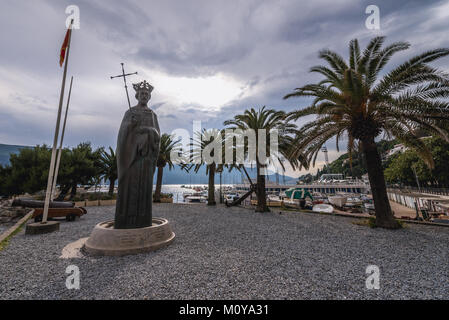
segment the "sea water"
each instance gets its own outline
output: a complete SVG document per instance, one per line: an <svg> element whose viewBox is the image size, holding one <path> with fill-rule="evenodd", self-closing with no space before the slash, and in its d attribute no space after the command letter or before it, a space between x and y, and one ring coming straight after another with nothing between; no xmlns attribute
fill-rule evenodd
<svg viewBox="0 0 449 320"><path fill-rule="evenodd" d="M173 184L171 185L162 185L162 190L161 188L162 193L169 193L173 194L173 202L176 203L183 203L184 199L183 194L185 193L194 192L192 188L199 187L203 189L209 186L206 184L195 184L189 185ZM232 185L224 185L223 183L222 187L232 187ZM215 185L215 189L219 191L219 185ZM155 186L153 186L154 190Z"/></svg>

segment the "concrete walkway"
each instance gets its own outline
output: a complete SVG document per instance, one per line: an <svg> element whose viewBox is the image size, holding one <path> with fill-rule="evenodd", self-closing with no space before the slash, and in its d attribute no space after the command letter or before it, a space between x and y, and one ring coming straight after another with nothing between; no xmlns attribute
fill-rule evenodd
<svg viewBox="0 0 449 320"><path fill-rule="evenodd" d="M412 218L415 218L416 216L416 211L412 209L397 203L393 201L390 201L391 208L396 218L400 218L404 216Z"/></svg>

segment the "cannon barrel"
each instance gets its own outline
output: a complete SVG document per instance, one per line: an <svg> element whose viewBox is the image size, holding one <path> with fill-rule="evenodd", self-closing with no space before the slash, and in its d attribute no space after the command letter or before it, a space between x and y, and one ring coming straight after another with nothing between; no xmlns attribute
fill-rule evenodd
<svg viewBox="0 0 449 320"><path fill-rule="evenodd" d="M44 208L44 201L33 200L29 199L15 199L12 204L13 207L18 207L37 208ZM54 201L50 202L50 208L70 208L74 207L74 203L72 202L61 202Z"/></svg>

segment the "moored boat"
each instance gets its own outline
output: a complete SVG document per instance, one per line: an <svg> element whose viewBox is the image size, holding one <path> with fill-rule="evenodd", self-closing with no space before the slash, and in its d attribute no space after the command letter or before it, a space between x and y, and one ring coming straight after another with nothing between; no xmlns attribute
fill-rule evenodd
<svg viewBox="0 0 449 320"><path fill-rule="evenodd" d="M329 196L328 199L330 203L331 204L338 207L342 207L346 204L347 200L347 198L346 196L336 195L334 196Z"/></svg>
<svg viewBox="0 0 449 320"><path fill-rule="evenodd" d="M188 195L184 197L184 200L191 203L197 203L206 202L207 200L207 196L206 196L201 192L195 192L195 193Z"/></svg>
<svg viewBox="0 0 449 320"><path fill-rule="evenodd" d="M333 206L328 204L317 204L313 206L312 211L317 212L332 213L334 210Z"/></svg>
<svg viewBox="0 0 449 320"><path fill-rule="evenodd" d="M345 205L347 206L354 207L359 207L363 205L363 201L358 197L351 196L347 197L347 201Z"/></svg>

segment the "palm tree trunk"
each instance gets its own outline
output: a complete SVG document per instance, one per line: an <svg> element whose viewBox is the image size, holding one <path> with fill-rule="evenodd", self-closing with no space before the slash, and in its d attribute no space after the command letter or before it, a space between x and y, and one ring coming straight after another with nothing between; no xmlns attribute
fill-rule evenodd
<svg viewBox="0 0 449 320"><path fill-rule="evenodd" d="M261 175L260 172L260 164L257 164L257 183L256 187L257 203L256 212L268 212L270 211L266 203L266 199L265 180L265 175Z"/></svg>
<svg viewBox="0 0 449 320"><path fill-rule="evenodd" d="M157 179L157 180L155 192L153 202L161 202L161 187L162 183L163 171L164 167L160 166L159 168L158 166Z"/></svg>
<svg viewBox="0 0 449 320"><path fill-rule="evenodd" d="M368 174L375 207L376 221L376 226L391 229L396 229L401 227L395 219L393 215L387 194L386 184L382 167L381 159L373 137L362 140L363 152L364 153L367 166Z"/></svg>
<svg viewBox="0 0 449 320"><path fill-rule="evenodd" d="M109 193L108 191L109 196L113 196L115 184L115 179L110 179Z"/></svg>
<svg viewBox="0 0 449 320"><path fill-rule="evenodd" d="M209 166L209 174L208 193L208 205L216 205L215 196L215 185L214 181L215 175L215 163Z"/></svg>

